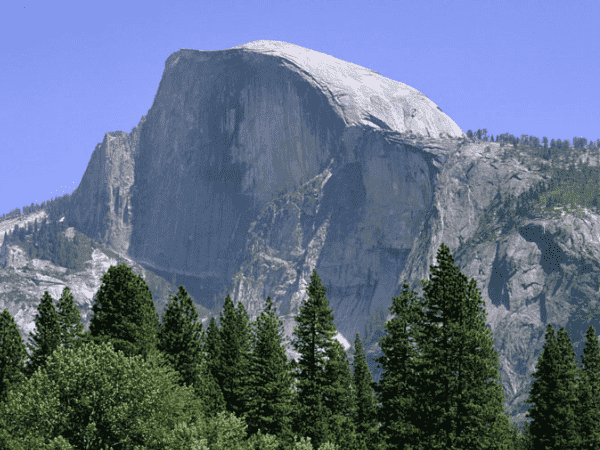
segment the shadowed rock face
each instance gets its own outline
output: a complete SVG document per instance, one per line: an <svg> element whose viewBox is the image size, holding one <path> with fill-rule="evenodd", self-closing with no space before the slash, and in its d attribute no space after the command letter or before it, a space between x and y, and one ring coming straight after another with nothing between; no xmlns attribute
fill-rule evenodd
<svg viewBox="0 0 600 450"><path fill-rule="evenodd" d="M556 217L522 218L513 226L495 214L496 200L519 195L547 175L541 170L532 170L515 158L504 159L498 143L458 143L462 131L433 103L418 91L364 68L300 47L276 41L260 41L221 51L180 50L169 57L153 106L131 133L110 132L96 148L80 184L71 196L68 225L103 244L95 248L88 271L74 274L27 259L22 252L4 245L0 250L0 308L5 307L15 316L24 340L32 329L35 309L46 289L58 300L64 286L70 287L77 304L83 306L86 330L90 321L87 312L108 263L126 261L150 283L156 304L165 305L167 291L173 294L182 283L193 298L204 322L219 315L226 295L243 303L253 321L263 310L266 297L270 295L284 326L288 358L297 357L290 344L298 308L305 298L312 270L316 269L327 291L340 339L352 362L355 335L359 332L376 382L380 375L373 358L381 355L378 344L393 296L399 296L404 278L422 296L420 280L427 279L442 241L448 246L460 271L477 282L487 313L486 323L493 333L508 411L516 422L522 422L533 371L543 346L546 323L566 327L574 342L579 362L585 330L591 323L599 331L598 308L600 218L588 211Z"/></svg>

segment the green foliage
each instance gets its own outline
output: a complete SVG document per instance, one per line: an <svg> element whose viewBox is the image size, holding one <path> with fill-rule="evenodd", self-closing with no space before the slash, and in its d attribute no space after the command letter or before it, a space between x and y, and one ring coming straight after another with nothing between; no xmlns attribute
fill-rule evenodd
<svg viewBox="0 0 600 450"><path fill-rule="evenodd" d="M356 412L354 420L356 424L356 429L361 439L365 444L368 449L374 449L379 447L378 425L377 412L378 404L373 389L374 382L366 361L362 343L357 332L355 342L354 369L353 379L356 392Z"/></svg>
<svg viewBox="0 0 600 450"><path fill-rule="evenodd" d="M575 415L577 399L575 393L577 372L573 348L564 328L559 329L557 342L552 325L548 324L545 337L546 341L542 352L539 357L533 376L535 380L532 386L527 403L533 404L525 416L534 420L530 423L530 431L534 448L565 449L578 448L579 443L576 435Z"/></svg>
<svg viewBox="0 0 600 450"><path fill-rule="evenodd" d="M65 287L59 300L57 307L58 321L60 329L61 345L67 348L74 348L76 344L76 340L82 336L84 326L81 322L81 315L79 309L75 306L73 297L68 287Z"/></svg>
<svg viewBox="0 0 600 450"><path fill-rule="evenodd" d="M118 266L111 266L102 278L102 284L96 295L94 304L92 308L94 314L90 323L90 330L91 336L99 340L110 340L114 346L115 350L121 350L127 356L142 355L146 357L152 352L156 350L157 338L156 336L159 324L158 316L155 310L151 292L141 276L136 275L125 263Z"/></svg>
<svg viewBox="0 0 600 450"><path fill-rule="evenodd" d="M328 301L326 297L326 289L322 284L317 272L313 270L311 282L307 288L308 299L302 302L299 314L294 316L298 325L293 328L295 337L292 341L292 345L301 356L297 364L298 396L298 407L295 421L296 431L303 436L310 437L316 446L327 441L329 434L327 421L329 412L324 404L323 393L325 382L324 374L325 366L325 354L332 345L333 336L337 333L333 320L332 310L328 305Z"/></svg>
<svg viewBox="0 0 600 450"><path fill-rule="evenodd" d="M206 333L203 337L203 344L207 360L207 370L211 378L214 382L211 387L213 392L208 405L207 403L207 408L213 416L220 412L225 410L226 405L223 393L219 383L221 354L221 344L220 331L217 326L215 318L212 317Z"/></svg>
<svg viewBox="0 0 600 450"><path fill-rule="evenodd" d="M294 383L293 373L282 344L283 338L283 326L274 309L270 296L266 301L266 307L257 319L256 326L256 334L254 340L254 351L252 357L253 362L250 370L253 389L253 398L249 401L248 410L246 417L249 433L253 435L260 430L266 433L278 436L287 443L291 443L292 420L294 393L292 387Z"/></svg>
<svg viewBox="0 0 600 450"><path fill-rule="evenodd" d="M24 369L24 364L28 354L15 322L12 316L8 310L4 309L0 316L0 402L5 401L8 391L26 379L23 375Z"/></svg>
<svg viewBox="0 0 600 450"><path fill-rule="evenodd" d="M198 420L198 405L191 388L182 388L177 383L178 375L168 367L162 367L160 358L153 356L145 362L140 356L129 358L121 353L115 353L106 342L98 345L86 343L77 349L59 348L48 360L45 366L34 373L32 377L9 392L7 403L1 406L0 414L11 437L3 443L10 448L18 448L12 444L35 438L54 439L62 436L75 448L101 448L119 443L125 448L132 448L136 444L148 449L162 447L163 439L180 421Z"/></svg>
<svg viewBox="0 0 600 450"><path fill-rule="evenodd" d="M29 377L39 368L43 366L50 355L60 346L61 340L61 333L58 314L53 304L53 299L46 290L38 307L38 313L35 318L36 330L30 334L29 342L27 346L31 352L30 359L25 368L25 374Z"/></svg>
<svg viewBox="0 0 600 450"><path fill-rule="evenodd" d="M227 410L241 417L247 412L249 407L248 403L252 394L251 389L252 384L248 374L251 362L252 341L251 328L248 324L249 319L244 307L239 302L237 312L229 295L225 299L223 311L220 316L221 329L219 333L220 343L220 352L218 357L215 361L215 377L222 391Z"/></svg>
<svg viewBox="0 0 600 450"><path fill-rule="evenodd" d="M586 332L585 345L581 358L582 364L580 375L579 398L576 415L579 426L579 435L581 439L580 449L589 449L600 448L600 424L597 419L600 415L600 347L594 326L590 326Z"/></svg>

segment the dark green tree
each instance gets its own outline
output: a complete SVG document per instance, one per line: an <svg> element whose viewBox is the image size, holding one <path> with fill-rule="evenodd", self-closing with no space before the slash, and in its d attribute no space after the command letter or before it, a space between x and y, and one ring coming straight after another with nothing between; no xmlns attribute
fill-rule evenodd
<svg viewBox="0 0 600 450"><path fill-rule="evenodd" d="M14 386L25 381L24 372L25 368L25 364L28 354L15 322L12 316L8 310L5 308L0 316L0 403L5 401L8 391Z"/></svg>
<svg viewBox="0 0 600 450"><path fill-rule="evenodd" d="M432 449L497 448L508 445L509 431L509 421L503 406L503 393L498 372L498 353L494 350L492 333L485 325L486 317L485 306L474 278L469 281L454 264L454 260L447 246L442 243L437 255L437 266L430 266L431 273L430 280L422 282L425 300L425 321L417 324L419 328L421 362L419 398L425 413L421 417L423 434L419 445Z"/></svg>
<svg viewBox="0 0 600 450"><path fill-rule="evenodd" d="M325 364L323 393L324 397L323 403L329 413L329 440L342 448L350 450L366 450L365 443L359 437L356 430L355 419L357 410L355 397L356 391L346 353L341 344L334 338L326 353L328 358Z"/></svg>
<svg viewBox="0 0 600 450"><path fill-rule="evenodd" d="M380 444L378 433L379 426L377 415L378 405L373 388L375 384L366 361L362 343L357 332L355 340L355 350L353 368L353 373L354 383L356 390L356 409L355 422L357 427L357 431L366 445L366 448L371 449L379 448Z"/></svg>
<svg viewBox="0 0 600 450"><path fill-rule="evenodd" d="M579 389L579 398L577 414L577 419L580 425L579 432L581 439L580 449L596 449L600 448L600 423L598 419L600 416L600 347L594 327L590 325L586 333L585 346L581 357L582 367L580 371L581 383Z"/></svg>
<svg viewBox="0 0 600 450"><path fill-rule="evenodd" d="M472 130L468 130L466 134L467 134L467 136L469 139L473 138L473 134Z"/></svg>
<svg viewBox="0 0 600 450"><path fill-rule="evenodd" d="M385 323L386 334L380 340L380 347L384 356L375 359L379 368L383 369L379 384L372 384L377 396L378 401L381 405L378 411L378 420L381 425L379 431L380 438L385 448L392 448L395 444L399 449L408 448L417 448L421 439L421 424L419 406L422 402L417 396L419 373L417 357L419 352L417 345L419 337L415 335L419 330L413 325L424 320L423 302L418 300L414 291L410 291L405 279L401 296L393 297L390 313L397 316Z"/></svg>
<svg viewBox="0 0 600 450"><path fill-rule="evenodd" d="M214 411L215 403L221 403L220 390L211 374L206 369L206 363L202 343L202 323L198 321L198 314L191 298L184 287L180 285L176 296L171 294L170 300L165 309L157 335L158 340L157 349L164 354L168 362L182 376L179 382L181 386L193 386L197 397L202 399L202 404L204 408L204 414L208 416Z"/></svg>
<svg viewBox="0 0 600 450"><path fill-rule="evenodd" d="M223 393L227 411L234 413L238 417L243 417L248 409L248 405L251 395L251 381L248 376L251 362L252 340L252 330L248 323L249 319L244 307L239 302L237 312L229 295L227 295L220 318L221 327L219 331L220 341L220 357L217 361L217 380Z"/></svg>
<svg viewBox="0 0 600 450"><path fill-rule="evenodd" d="M53 303L52 298L46 290L38 306L38 313L35 318L35 331L30 334L28 348L31 352L30 359L26 365L25 373L29 378L39 368L44 366L47 360L60 345L61 339L61 333L58 315Z"/></svg>
<svg viewBox="0 0 600 450"><path fill-rule="evenodd" d="M226 410L226 405L223 393L219 382L219 378L221 355L221 344L220 331L217 325L215 318L211 317L206 333L203 333L202 338L203 349L204 349L206 375L210 381L212 380L210 388L213 393L207 406L209 412L209 416L214 417L219 413Z"/></svg>
<svg viewBox="0 0 600 450"><path fill-rule="evenodd" d="M562 143L562 147L565 151L566 150L570 149L570 144L569 140L564 140Z"/></svg>
<svg viewBox="0 0 600 450"><path fill-rule="evenodd" d="M325 380L324 373L326 352L332 345L333 337L337 331L333 321L332 309L328 305L328 301L326 297L326 289L322 284L317 272L313 269L310 284L307 288L308 298L301 304L299 314L294 316L298 325L293 328L295 337L292 341L292 346L301 355L296 365L297 370L298 404L294 431L301 436L309 437L314 448L318 448L321 444L329 441L328 420L328 411L324 404L323 394Z"/></svg>
<svg viewBox="0 0 600 450"><path fill-rule="evenodd" d="M542 141L544 148L548 148L548 138L543 136Z"/></svg>
<svg viewBox="0 0 600 450"><path fill-rule="evenodd" d="M58 302L57 311L61 335L61 346L68 348L75 348L77 345L77 340L82 337L84 327L81 321L81 315L79 309L75 306L73 297L68 287L65 287Z"/></svg>
<svg viewBox="0 0 600 450"><path fill-rule="evenodd" d="M532 385L527 403L532 405L525 416L532 419L529 430L534 448L557 449L571 449L576 448L577 442L573 442L574 426L574 387L577 374L568 358L568 346L571 345L566 334L559 331L559 340L556 339L552 325L548 323L545 336L546 342L537 362L536 370L532 375L535 379ZM571 361L575 363L574 352Z"/></svg>
<svg viewBox="0 0 600 450"><path fill-rule="evenodd" d="M150 354L156 352L157 334L159 322L150 291L142 277L137 275L125 263L118 266L111 266L101 279L102 283L96 295L92 309L93 313L90 323L90 336L97 342L108 341L112 343L115 351L122 351L126 357L141 355L146 359Z"/></svg>
<svg viewBox="0 0 600 450"><path fill-rule="evenodd" d="M252 363L250 371L253 387L253 397L250 401L246 419L249 435L257 434L259 428L263 434L267 433L278 437L289 445L293 442L292 429L293 402L295 395L293 390L294 382L294 375L288 361L283 343L283 326L281 321L276 315L276 311L269 296L266 301L266 306L261 315L257 318Z"/></svg>

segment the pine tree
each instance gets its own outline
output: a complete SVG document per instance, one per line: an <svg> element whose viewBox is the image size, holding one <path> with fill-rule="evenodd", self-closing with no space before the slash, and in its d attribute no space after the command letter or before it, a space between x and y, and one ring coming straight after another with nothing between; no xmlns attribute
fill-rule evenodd
<svg viewBox="0 0 600 450"><path fill-rule="evenodd" d="M581 385L579 391L580 395L578 404L579 406L577 417L580 424L579 432L581 437L581 449L596 449L600 447L600 347L594 327L590 325L586 333L585 345L581 359L582 363L581 374Z"/></svg>
<svg viewBox="0 0 600 450"><path fill-rule="evenodd" d="M380 439L385 448L417 448L421 439L421 430L422 422L419 417L419 405L423 402L418 396L419 372L417 359L419 350L416 345L419 339L416 334L420 330L414 325L424 320L423 303L417 299L414 291L410 291L405 279L401 296L393 297L390 313L397 316L385 323L386 334L380 339L380 345L383 355L375 360L383 371L378 385L372 384L377 396L378 401L381 405L378 411L378 420L381 425L379 431Z"/></svg>
<svg viewBox="0 0 600 450"><path fill-rule="evenodd" d="M354 419L358 433L368 449L374 449L379 447L378 430L379 426L377 416L378 405L373 388L374 383L371 373L367 364L362 344L357 332L355 340L354 368L353 379L356 390L356 414Z"/></svg>
<svg viewBox="0 0 600 450"><path fill-rule="evenodd" d="M204 392L205 396L211 394L208 398L207 405L209 416L214 417L219 413L226 410L226 405L223 393L219 381L219 364L221 357L221 346L220 331L214 317L212 317L206 332L202 334L202 339L205 361L206 378L210 381L210 384Z"/></svg>
<svg viewBox="0 0 600 450"><path fill-rule="evenodd" d="M4 309L0 316L0 402L5 402L8 391L14 386L25 381L24 373L25 369L25 361L28 355L27 351L19 332L16 324L12 316L8 310Z"/></svg>
<svg viewBox="0 0 600 450"><path fill-rule="evenodd" d="M68 287L65 287L58 302L58 319L61 332L61 346L68 348L75 348L77 344L77 339L81 338L84 328L81 322L81 315L79 309L75 306L73 297Z"/></svg>
<svg viewBox="0 0 600 450"><path fill-rule="evenodd" d="M216 367L216 377L223 393L227 411L234 413L237 417L241 417L247 412L250 395L249 371L251 360L251 346L252 342L251 329L248 325L248 316L242 304L236 311L229 294L227 295L220 319L221 327L219 331L220 343L220 355Z"/></svg>
<svg viewBox="0 0 600 450"><path fill-rule="evenodd" d="M546 342L537 362L536 371L532 375L535 379L532 385L527 403L532 404L525 416L532 419L529 430L534 448L561 449L578 448L573 446L574 442L566 442L565 437L572 439L573 433L572 425L573 411L573 391L576 373L568 360L568 346L564 337L566 333L559 332L559 343L556 339L552 325L548 323L545 336Z"/></svg>
<svg viewBox="0 0 600 450"><path fill-rule="evenodd" d="M125 263L118 266L111 266L102 278L102 283L96 295L93 307L93 315L90 322L90 335L97 342L110 341L115 351L122 351L125 356L131 357L137 355L142 355L145 359L152 353L156 353L156 335L159 324L158 316L155 310L151 292L141 276L136 275Z"/></svg>
<svg viewBox="0 0 600 450"><path fill-rule="evenodd" d="M431 272L430 281L423 281L426 311L424 322L418 323L422 366L420 381L427 395L419 397L427 414L421 418L425 435L419 444L431 448L455 449L470 448L501 448L508 445L509 427L508 417L504 413L502 388L498 371L498 353L494 350L492 333L485 325L486 311L474 278L469 281L454 264L454 260L447 246L443 244L437 254L438 266L430 266Z"/></svg>
<svg viewBox="0 0 600 450"><path fill-rule="evenodd" d="M579 385L579 371L577 366L576 357L572 343L566 330L562 327L558 332L557 337L557 343L560 354L560 362L559 366L561 375L561 382L557 394L562 397L562 401L558 410L563 419L562 422L561 433L557 438L558 448L568 450L568 449L577 450L581 448L579 444L578 423L579 419L576 415L576 411L578 407L578 402L577 393Z"/></svg>
<svg viewBox="0 0 600 450"><path fill-rule="evenodd" d="M325 357L326 352L332 345L332 340L337 331L333 321L332 309L328 307L328 301L326 297L326 289L322 284L317 272L313 269L310 285L307 287L308 299L302 302L299 314L294 316L298 325L293 328L295 337L292 341L292 346L300 355L299 361L293 366L297 368L298 404L294 431L301 436L310 438L314 448L318 447L329 440L328 423L328 413L323 400Z"/></svg>
<svg viewBox="0 0 600 450"><path fill-rule="evenodd" d="M164 354L171 366L181 375L180 386L192 386L198 391L200 383L207 383L202 378L202 345L201 341L202 331L202 323L198 321L198 315L193 302L184 287L180 285L178 289L177 296L171 295L162 317L162 321L157 332L157 349Z"/></svg>
<svg viewBox="0 0 600 450"><path fill-rule="evenodd" d="M335 443L341 448L352 450L367 450L364 442L359 438L354 421L357 410L355 399L356 391L346 353L341 344L333 338L332 345L327 350L327 358L324 374L323 402L329 414L329 440Z"/></svg>
<svg viewBox="0 0 600 450"><path fill-rule="evenodd" d="M29 378L39 368L44 366L46 361L60 345L61 335L58 315L53 303L53 299L46 290L38 307L38 313L35 318L36 327L34 332L30 334L29 341L27 346L31 352L30 359L25 368L25 373Z"/></svg>
<svg viewBox="0 0 600 450"><path fill-rule="evenodd" d="M276 311L269 296L266 301L266 307L257 319L251 370L250 370L254 395L249 404L246 420L249 435L255 435L260 428L262 434L270 434L278 437L289 445L292 438L292 408L294 396L294 378L283 344L283 326L281 321L276 315Z"/></svg>

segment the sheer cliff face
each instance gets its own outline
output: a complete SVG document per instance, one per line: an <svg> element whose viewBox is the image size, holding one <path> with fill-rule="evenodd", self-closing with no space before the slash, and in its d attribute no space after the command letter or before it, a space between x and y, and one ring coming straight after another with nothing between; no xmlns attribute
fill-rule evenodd
<svg viewBox="0 0 600 450"><path fill-rule="evenodd" d="M109 133L94 152L81 184L72 196L75 212L71 221L86 233L157 270L194 277L207 301L222 301L219 294L247 258L244 254L250 227L264 207L282 193L295 190L329 170L332 176L322 188L324 206L313 226L320 227L327 216L331 216L328 259L352 260L353 256L341 248L358 239L362 248L373 253L370 268L331 274L341 286L358 285L357 277L366 276L372 285L383 261L400 261L411 248L417 223L432 203L433 158L399 143L399 133L427 136L462 137L460 128L424 95L410 87L384 77L368 69L301 47L277 41L259 41L223 51L180 50L168 58L155 100L147 115L130 134ZM317 229L304 230L304 240Z"/></svg>

